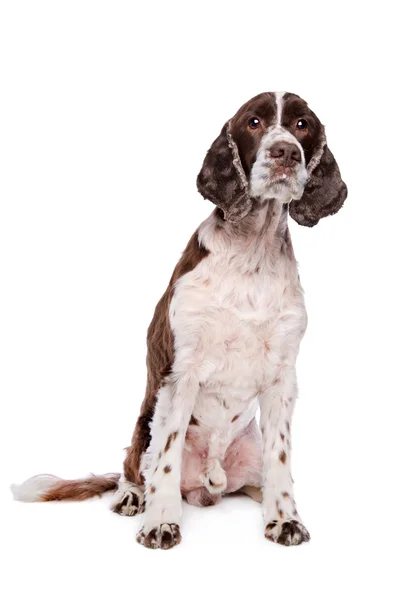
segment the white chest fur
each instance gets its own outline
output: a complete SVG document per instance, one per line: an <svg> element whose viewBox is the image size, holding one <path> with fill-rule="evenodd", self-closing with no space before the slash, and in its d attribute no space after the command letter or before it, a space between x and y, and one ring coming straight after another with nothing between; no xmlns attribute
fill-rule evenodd
<svg viewBox="0 0 400 600"><path fill-rule="evenodd" d="M175 341L175 369L179 371L194 367L199 375L200 388L194 412L204 426L220 431L220 437L232 437L253 418L256 408L256 396L270 385L279 374L279 370L288 362L295 362L300 341L306 326L306 312L295 260L282 241L282 220L277 217L273 234L271 234L271 217L266 208L252 224L252 228L235 238L230 231L222 230L215 226L216 215L211 215L199 228L199 238L210 251L209 255L200 262L195 269L184 276L177 282L170 310L170 319ZM240 418L231 426L232 419L239 414ZM265 225L268 216L270 221Z"/></svg>

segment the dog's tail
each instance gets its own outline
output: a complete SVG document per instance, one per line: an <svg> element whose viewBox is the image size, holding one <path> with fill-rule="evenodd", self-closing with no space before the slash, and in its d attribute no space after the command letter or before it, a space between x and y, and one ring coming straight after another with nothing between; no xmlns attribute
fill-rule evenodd
<svg viewBox="0 0 400 600"><path fill-rule="evenodd" d="M68 480L62 479L53 475L38 475L30 478L20 484L12 484L11 489L15 500L26 502L39 502L67 500L73 500L78 501L85 500L117 488L121 474L113 473L98 476L92 475L84 479Z"/></svg>

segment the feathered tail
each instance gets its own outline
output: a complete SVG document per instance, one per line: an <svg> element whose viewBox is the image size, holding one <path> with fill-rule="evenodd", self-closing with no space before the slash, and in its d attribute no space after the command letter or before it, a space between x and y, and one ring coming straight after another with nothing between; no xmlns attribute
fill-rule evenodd
<svg viewBox="0 0 400 600"><path fill-rule="evenodd" d="M68 480L64 480L53 475L38 475L30 478L20 484L12 484L11 489L15 500L26 502L38 502L68 500L73 500L78 501L85 500L117 488L121 474L113 473L98 476L92 475L84 479Z"/></svg>

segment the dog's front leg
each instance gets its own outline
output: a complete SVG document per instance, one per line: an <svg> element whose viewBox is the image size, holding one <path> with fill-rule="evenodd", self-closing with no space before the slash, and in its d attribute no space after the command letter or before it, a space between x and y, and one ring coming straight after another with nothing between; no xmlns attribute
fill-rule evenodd
<svg viewBox="0 0 400 600"><path fill-rule="evenodd" d="M297 510L293 492L293 482L290 471L291 447L291 420L297 389L295 371L293 367L285 367L280 372L266 392L259 396L261 416L260 422L263 439L263 511L265 527L265 537L275 542L285 545L296 545L309 540L310 536L300 519Z"/></svg>
<svg viewBox="0 0 400 600"><path fill-rule="evenodd" d="M151 426L151 442L145 458L146 508L144 515L144 523L137 536L137 541L149 548L159 548L168 549L181 542L180 527L180 521L182 509L181 491L180 489L182 454L186 433L198 389L198 381L195 375L187 373L163 385L158 394L154 416Z"/></svg>

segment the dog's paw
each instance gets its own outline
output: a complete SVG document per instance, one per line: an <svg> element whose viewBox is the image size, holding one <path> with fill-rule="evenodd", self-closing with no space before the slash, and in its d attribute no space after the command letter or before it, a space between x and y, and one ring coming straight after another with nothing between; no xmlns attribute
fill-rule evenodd
<svg viewBox="0 0 400 600"><path fill-rule="evenodd" d="M181 537L179 525L172 523L164 523L154 527L150 527L144 526L138 533L136 538L137 542L148 548L155 549L161 548L162 549L169 549L181 542Z"/></svg>
<svg viewBox="0 0 400 600"><path fill-rule="evenodd" d="M265 537L273 542L287 546L293 545L297 545L310 540L310 535L309 533L302 523L296 520L273 520L268 523L265 528Z"/></svg>
<svg viewBox="0 0 400 600"><path fill-rule="evenodd" d="M124 488L118 490L115 494L110 508L114 512L126 516L134 516L145 511L145 499L143 491L139 487L132 485L129 487L124 486Z"/></svg>

